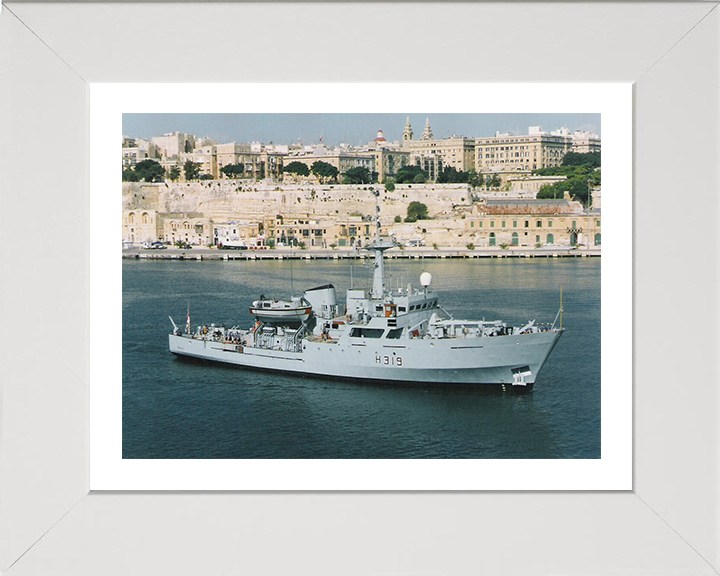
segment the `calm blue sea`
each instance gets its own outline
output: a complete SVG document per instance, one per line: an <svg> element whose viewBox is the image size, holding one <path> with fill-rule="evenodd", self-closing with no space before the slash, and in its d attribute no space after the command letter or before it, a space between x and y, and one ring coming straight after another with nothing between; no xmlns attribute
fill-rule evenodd
<svg viewBox="0 0 720 576"><path fill-rule="evenodd" d="M359 262L323 260L275 261L123 261L123 458L600 458L600 360L601 262L594 258L535 259L388 260L389 286L418 285L421 272L430 272L444 308L458 318L502 319L517 326L531 319L551 323L559 307L561 283L564 291L564 334L538 378L533 391L522 395L471 387L371 384L287 376L177 358L168 351L167 334L172 330L168 315L183 326L189 302L192 323L249 326L252 322L247 306L262 293L282 299L319 284L334 283L344 304L345 289L371 286L371 272Z"/></svg>

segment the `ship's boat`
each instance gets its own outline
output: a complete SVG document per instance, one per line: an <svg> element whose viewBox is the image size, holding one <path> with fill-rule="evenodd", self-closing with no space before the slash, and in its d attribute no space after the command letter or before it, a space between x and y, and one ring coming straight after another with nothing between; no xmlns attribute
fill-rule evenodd
<svg viewBox="0 0 720 576"><path fill-rule="evenodd" d="M258 321L263 322L276 324L291 323L302 323L308 320L312 312L312 305L304 298L298 297L294 297L289 301L272 299L268 299L261 295L260 300L254 301L252 307L248 310Z"/></svg>

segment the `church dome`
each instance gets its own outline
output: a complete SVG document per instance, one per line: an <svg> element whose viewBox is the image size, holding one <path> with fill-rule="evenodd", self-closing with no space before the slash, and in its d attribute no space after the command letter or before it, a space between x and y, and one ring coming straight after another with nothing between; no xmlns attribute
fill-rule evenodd
<svg viewBox="0 0 720 576"><path fill-rule="evenodd" d="M387 141L384 136L382 130L378 130L377 135L377 136L374 141L377 142L387 142Z"/></svg>

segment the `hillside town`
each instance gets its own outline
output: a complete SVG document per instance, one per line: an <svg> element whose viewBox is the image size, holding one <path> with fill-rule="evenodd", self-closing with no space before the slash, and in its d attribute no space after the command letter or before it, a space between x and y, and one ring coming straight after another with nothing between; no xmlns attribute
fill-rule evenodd
<svg viewBox="0 0 720 576"><path fill-rule="evenodd" d="M383 230L403 248L482 250L539 250L588 248L598 255L601 243L600 137L594 133L563 128L546 133L540 126L530 126L526 134L498 133L490 137L434 137L429 117L418 139L408 118L400 141L390 142L379 129L374 139L361 146L323 144L321 136L315 144L220 143L190 134L175 132L147 139L122 136L122 237L124 249L146 249L163 247L265 250L291 248L307 250L353 250L367 245L372 239L377 201Z"/></svg>

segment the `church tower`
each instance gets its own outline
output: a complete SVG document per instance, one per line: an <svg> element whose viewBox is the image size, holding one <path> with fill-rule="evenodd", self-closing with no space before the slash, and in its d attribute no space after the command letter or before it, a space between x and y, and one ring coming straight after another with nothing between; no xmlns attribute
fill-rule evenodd
<svg viewBox="0 0 720 576"><path fill-rule="evenodd" d="M429 122L429 118L426 119L426 124L422 135L421 136L421 140L432 140L434 139L430 126Z"/></svg>
<svg viewBox="0 0 720 576"><path fill-rule="evenodd" d="M408 116L404 132L403 133L403 142L408 142L413 140L414 136L414 134L410 123L409 116Z"/></svg>

